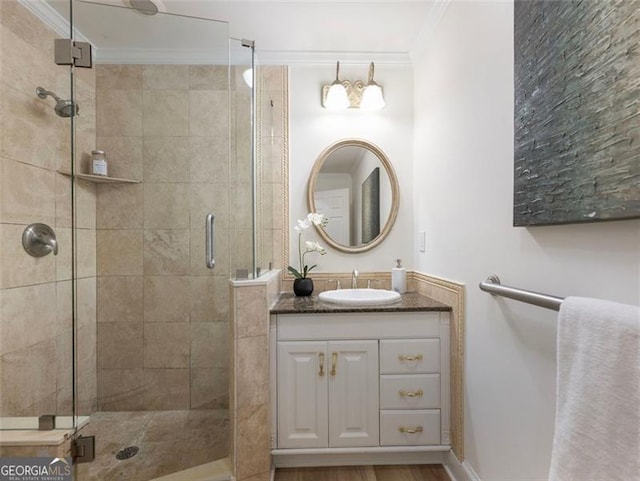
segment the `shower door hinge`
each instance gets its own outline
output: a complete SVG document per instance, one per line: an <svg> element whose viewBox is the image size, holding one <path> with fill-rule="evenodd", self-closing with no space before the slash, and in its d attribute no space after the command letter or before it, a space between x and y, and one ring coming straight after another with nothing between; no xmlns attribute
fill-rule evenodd
<svg viewBox="0 0 640 481"><path fill-rule="evenodd" d="M92 68L92 48L90 43L86 42L74 41L70 39L54 39L54 60L57 65L74 65L75 67Z"/></svg>
<svg viewBox="0 0 640 481"><path fill-rule="evenodd" d="M95 436L80 436L72 441L71 448L71 455L74 464L81 463L86 463L94 461L95 457Z"/></svg>

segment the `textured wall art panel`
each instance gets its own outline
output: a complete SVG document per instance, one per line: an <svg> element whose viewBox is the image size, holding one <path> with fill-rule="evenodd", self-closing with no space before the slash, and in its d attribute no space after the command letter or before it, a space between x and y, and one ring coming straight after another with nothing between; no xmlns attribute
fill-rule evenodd
<svg viewBox="0 0 640 481"><path fill-rule="evenodd" d="M640 0L535 1L515 2L515 103L514 226L544 225L635 218L640 217Z"/></svg>

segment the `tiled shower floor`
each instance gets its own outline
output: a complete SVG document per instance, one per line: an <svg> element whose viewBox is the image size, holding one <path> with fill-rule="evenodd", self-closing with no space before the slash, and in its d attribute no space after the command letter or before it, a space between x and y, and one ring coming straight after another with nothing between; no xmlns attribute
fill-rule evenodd
<svg viewBox="0 0 640 481"><path fill-rule="evenodd" d="M90 422L80 433L85 436L96 435L96 457L94 462L78 465L78 475L75 481L146 481L228 456L228 410L193 410L192 411L120 412L98 412L91 415ZM139 451L134 457L121 461L116 459L116 453L129 446L139 446Z"/></svg>

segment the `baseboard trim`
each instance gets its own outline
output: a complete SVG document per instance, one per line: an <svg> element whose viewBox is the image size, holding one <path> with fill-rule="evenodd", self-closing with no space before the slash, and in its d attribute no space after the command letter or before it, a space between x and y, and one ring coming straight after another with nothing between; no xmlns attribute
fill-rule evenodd
<svg viewBox="0 0 640 481"><path fill-rule="evenodd" d="M467 461L460 462L454 453L451 451L445 455L443 462L444 467L452 481L481 481L479 477L467 462Z"/></svg>
<svg viewBox="0 0 640 481"><path fill-rule="evenodd" d="M272 458L275 467L280 468L337 466L397 465L410 464L444 464L449 451L449 446L438 449L424 449L408 451L393 450L382 448L365 452L349 452L345 453L335 452L341 450L317 450L313 453L305 452L300 453L294 452L303 450L272 450Z"/></svg>

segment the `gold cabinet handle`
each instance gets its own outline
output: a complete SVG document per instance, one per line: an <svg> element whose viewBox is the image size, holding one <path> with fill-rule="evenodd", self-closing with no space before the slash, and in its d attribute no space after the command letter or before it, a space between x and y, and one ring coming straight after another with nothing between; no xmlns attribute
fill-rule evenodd
<svg viewBox="0 0 640 481"><path fill-rule="evenodd" d="M423 428L422 426L418 426L414 428L399 427L399 432L401 433L410 434L414 434L421 433L423 432Z"/></svg>
<svg viewBox="0 0 640 481"><path fill-rule="evenodd" d="M424 358L422 354L410 355L401 355L403 354L399 355L399 360L402 361L420 361Z"/></svg>
<svg viewBox="0 0 640 481"><path fill-rule="evenodd" d="M322 352L318 354L319 358L319 376L324 376L325 353Z"/></svg>
<svg viewBox="0 0 640 481"><path fill-rule="evenodd" d="M399 391L399 395L402 397L411 397L409 398L422 397L424 392L420 389L414 392L402 390Z"/></svg>
<svg viewBox="0 0 640 481"><path fill-rule="evenodd" d="M336 375L337 360L338 358L338 354L337 352L333 352L332 355L332 365L330 373L332 377Z"/></svg>

